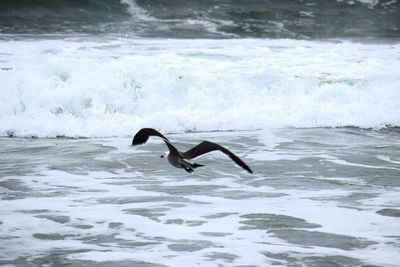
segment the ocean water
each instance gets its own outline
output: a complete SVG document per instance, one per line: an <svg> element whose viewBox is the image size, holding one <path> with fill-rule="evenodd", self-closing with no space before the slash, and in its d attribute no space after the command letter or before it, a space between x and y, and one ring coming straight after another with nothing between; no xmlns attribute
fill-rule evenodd
<svg viewBox="0 0 400 267"><path fill-rule="evenodd" d="M0 264L15 266L276 266L396 266L399 261L400 179L399 134L396 130L374 131L351 128L332 129L320 128L238 132L190 133L168 135L181 149L188 148L202 139L211 139L230 148L242 157L253 169L254 174L250 175L218 153L213 153L194 161L206 165L191 174L172 167L158 156L167 148L163 143L155 141L137 148L129 145L131 138L67 139L41 139L1 138L1 225Z"/></svg>
<svg viewBox="0 0 400 267"><path fill-rule="evenodd" d="M400 125L400 44L365 44L342 41L329 42L281 39L277 40L261 39L210 40L118 39L102 37L77 37L57 40L8 40L0 43L0 48L3 52L2 70L0 74L2 89L0 112L0 133L17 136L53 137L57 136L78 137L128 137L142 127L152 126L170 132L234 130L250 130L289 127L332 127L353 126L365 128L375 128Z"/></svg>
<svg viewBox="0 0 400 267"><path fill-rule="evenodd" d="M398 1L359 0L291 1L162 1L129 0L97 1L36 1L21 0L0 2L0 266L381 266L397 266L400 261L400 47L400 6ZM152 127L161 131L180 149L185 150L206 139L227 146L254 170L253 176L240 168L224 155L215 151L193 161L205 165L191 174L173 167L159 157L168 147L155 137L142 146L131 147L131 138L141 127Z"/></svg>

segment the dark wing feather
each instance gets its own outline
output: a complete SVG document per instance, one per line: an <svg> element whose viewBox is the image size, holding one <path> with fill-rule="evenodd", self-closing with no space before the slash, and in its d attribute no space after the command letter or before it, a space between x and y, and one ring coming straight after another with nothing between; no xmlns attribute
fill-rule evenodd
<svg viewBox="0 0 400 267"><path fill-rule="evenodd" d="M132 141L132 145L138 145L146 143L150 136L156 136L160 137L166 141L170 142L169 141L168 139L156 130L151 128L143 128L136 133Z"/></svg>
<svg viewBox="0 0 400 267"><path fill-rule="evenodd" d="M180 155L179 151L167 140L165 138L164 141L166 144L171 154Z"/></svg>
<svg viewBox="0 0 400 267"><path fill-rule="evenodd" d="M166 137L156 130L151 128L143 128L136 133L132 141L132 145L138 145L146 143L150 136L157 136L163 139L164 143L165 142L169 149L171 153L174 153L179 154L178 150L174 147Z"/></svg>
<svg viewBox="0 0 400 267"><path fill-rule="evenodd" d="M252 174L252 170L238 157L227 149L215 143L210 142L208 141L204 141L187 151L183 153L182 154L184 158L191 159L210 152L218 150L229 156L235 163Z"/></svg>

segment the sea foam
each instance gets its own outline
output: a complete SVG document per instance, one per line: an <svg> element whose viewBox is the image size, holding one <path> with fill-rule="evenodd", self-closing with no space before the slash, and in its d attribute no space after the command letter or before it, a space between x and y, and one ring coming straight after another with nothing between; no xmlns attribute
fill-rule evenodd
<svg viewBox="0 0 400 267"><path fill-rule="evenodd" d="M81 37L72 39L8 41L0 41L0 68L1 91L0 100L0 135L52 137L57 136L78 136L95 137L128 136L141 127L153 127L169 132L225 130L246 130L287 127L333 127L350 125L360 127L380 127L400 125L400 77L399 44L364 44L349 42L325 42L290 40L258 40L252 39L230 40L156 40Z"/></svg>

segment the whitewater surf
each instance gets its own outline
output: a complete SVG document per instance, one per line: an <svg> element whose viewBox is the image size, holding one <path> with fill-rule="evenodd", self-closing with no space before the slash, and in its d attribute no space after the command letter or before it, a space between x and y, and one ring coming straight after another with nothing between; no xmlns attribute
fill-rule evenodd
<svg viewBox="0 0 400 267"><path fill-rule="evenodd" d="M400 10L398 1L359 0L294 1L268 1L92 0L28 1L0 1L0 265L9 266L297 266L399 266L400 172L400 61L399 24ZM179 148L186 151L204 140L212 140L233 152L251 167L252 175L228 160L224 154L212 152L202 156L201 163L208 166L190 174L172 167L159 157L166 149L161 139L151 139L143 146L131 147L133 135L143 127L155 128L179 144Z"/></svg>

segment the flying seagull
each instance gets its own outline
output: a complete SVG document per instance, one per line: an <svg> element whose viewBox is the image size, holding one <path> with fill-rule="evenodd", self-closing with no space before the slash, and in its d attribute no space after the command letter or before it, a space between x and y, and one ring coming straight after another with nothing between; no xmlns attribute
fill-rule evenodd
<svg viewBox="0 0 400 267"><path fill-rule="evenodd" d="M227 155L238 165L252 174L252 170L238 157L227 149L222 146L212 142L204 141L185 152L180 152L166 137L156 130L151 128L143 128L137 132L132 141L132 145L138 145L146 143L150 136L156 136L162 138L166 144L169 150L169 152L164 153L161 158L167 157L170 164L178 168L182 168L186 171L190 173L196 168L198 167L205 166L195 163L190 163L188 160L192 159L204 154L214 151L218 150Z"/></svg>

